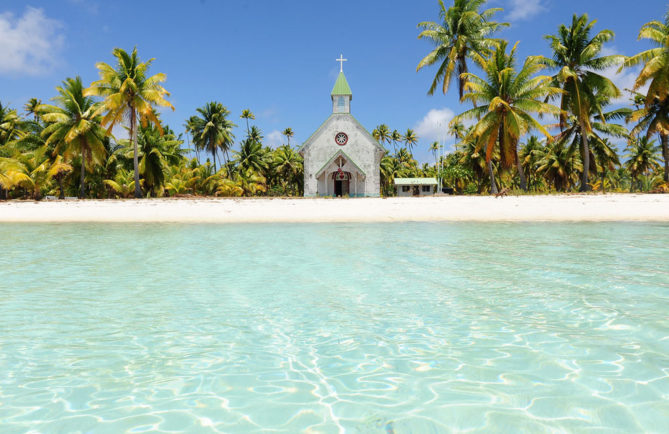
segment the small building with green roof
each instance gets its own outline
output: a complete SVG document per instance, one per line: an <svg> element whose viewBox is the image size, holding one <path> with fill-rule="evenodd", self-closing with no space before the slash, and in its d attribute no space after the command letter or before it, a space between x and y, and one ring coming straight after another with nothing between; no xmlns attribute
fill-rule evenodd
<svg viewBox="0 0 669 434"><path fill-rule="evenodd" d="M374 138L351 114L352 91L343 72L343 62L347 60L340 56L342 67L331 92L332 112L322 125L304 142L299 151L304 158L304 195L308 197L324 196L345 197L378 197L380 193L380 161L386 151Z"/></svg>

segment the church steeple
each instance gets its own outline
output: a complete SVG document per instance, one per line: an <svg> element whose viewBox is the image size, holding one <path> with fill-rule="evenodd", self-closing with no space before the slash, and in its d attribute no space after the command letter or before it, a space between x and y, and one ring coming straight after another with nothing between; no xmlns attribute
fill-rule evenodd
<svg viewBox="0 0 669 434"><path fill-rule="evenodd" d="M340 62L340 72L331 93L331 96L333 104L333 113L350 113L350 103L352 99L352 93L343 71L343 62L348 60L343 58L343 54L339 56L341 57L336 61Z"/></svg>

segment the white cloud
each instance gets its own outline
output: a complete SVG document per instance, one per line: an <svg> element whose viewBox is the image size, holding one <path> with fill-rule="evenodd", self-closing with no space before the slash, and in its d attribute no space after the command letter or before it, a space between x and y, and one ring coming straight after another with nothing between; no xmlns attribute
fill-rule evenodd
<svg viewBox="0 0 669 434"><path fill-rule="evenodd" d="M415 124L414 129L422 142L440 141L445 140L448 135L448 124L454 116L454 112L448 108L444 108L440 109L431 109L420 121Z"/></svg>
<svg viewBox="0 0 669 434"><path fill-rule="evenodd" d="M267 135L265 139L265 144L270 146L271 147L275 148L284 144L284 137L281 132L282 131L277 130L273 130L268 134Z"/></svg>
<svg viewBox="0 0 669 434"><path fill-rule="evenodd" d="M46 17L42 9L27 7L23 15L17 18L11 13L0 13L0 60L0 74L12 74L41 75L47 73L58 63L59 55L64 43L64 37L61 32L63 26L59 21Z"/></svg>
<svg viewBox="0 0 669 434"><path fill-rule="evenodd" d="M612 101L613 104L624 104L629 105L630 93L626 90L631 90L635 83L637 77L640 71L640 67L629 68L623 69L619 74L618 71L620 65L616 64L609 67L598 73L612 80L617 87L622 92L622 96ZM604 47L601 52L602 57L621 53L614 47ZM649 83L637 90L644 95L647 91Z"/></svg>
<svg viewBox="0 0 669 434"><path fill-rule="evenodd" d="M525 20L533 17L548 9L544 3L546 0L509 0L508 17L509 20Z"/></svg>

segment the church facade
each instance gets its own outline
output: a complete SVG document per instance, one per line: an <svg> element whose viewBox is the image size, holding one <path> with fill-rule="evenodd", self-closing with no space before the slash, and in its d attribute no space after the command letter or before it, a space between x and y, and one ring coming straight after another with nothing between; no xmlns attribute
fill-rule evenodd
<svg viewBox="0 0 669 434"><path fill-rule="evenodd" d="M304 159L304 195L308 197L323 196L378 197L380 193L380 163L385 151L373 137L350 113L352 94L342 68L331 93L332 113L325 121L304 143L299 151Z"/></svg>

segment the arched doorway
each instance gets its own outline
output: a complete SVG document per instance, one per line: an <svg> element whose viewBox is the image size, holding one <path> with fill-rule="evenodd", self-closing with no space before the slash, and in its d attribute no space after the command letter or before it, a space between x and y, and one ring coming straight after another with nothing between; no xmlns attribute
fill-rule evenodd
<svg viewBox="0 0 669 434"><path fill-rule="evenodd" d="M350 194L350 186L351 174L350 172L346 172L339 168L338 170L332 173L332 178L334 182L334 195L337 197L341 197L346 196Z"/></svg>

